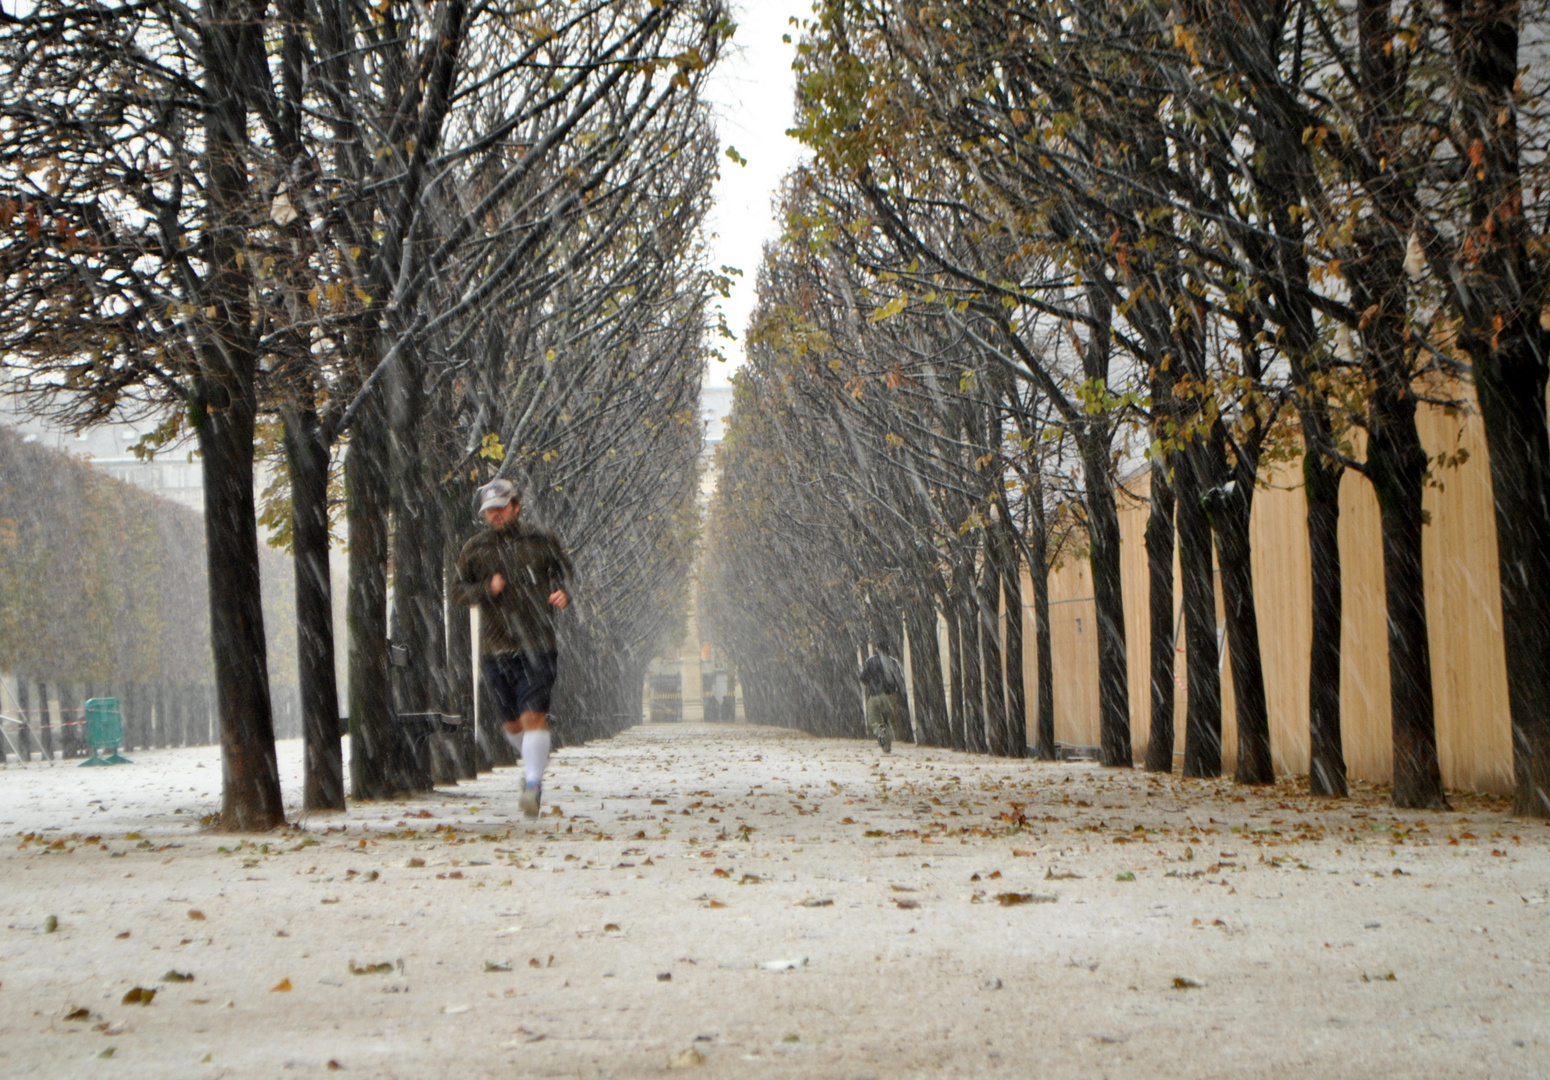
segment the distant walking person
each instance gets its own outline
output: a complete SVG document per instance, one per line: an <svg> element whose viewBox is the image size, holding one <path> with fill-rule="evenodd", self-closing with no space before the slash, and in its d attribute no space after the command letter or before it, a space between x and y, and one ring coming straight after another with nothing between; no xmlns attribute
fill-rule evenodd
<svg viewBox="0 0 1550 1080"><path fill-rule="evenodd" d="M891 753L893 738L904 731L907 721L904 699L906 680L902 665L892 657L880 652L875 653L863 663L860 674L865 696L865 717L869 734L875 736L884 753Z"/></svg>
<svg viewBox="0 0 1550 1080"><path fill-rule="evenodd" d="M574 569L555 536L520 523L520 493L511 481L497 478L479 489L479 510L489 528L468 539L459 556L453 594L461 605L480 608L480 670L503 725L506 739L522 756L526 780L519 804L529 820L538 816L551 741L547 718L558 665L554 616L571 602L566 587Z"/></svg>

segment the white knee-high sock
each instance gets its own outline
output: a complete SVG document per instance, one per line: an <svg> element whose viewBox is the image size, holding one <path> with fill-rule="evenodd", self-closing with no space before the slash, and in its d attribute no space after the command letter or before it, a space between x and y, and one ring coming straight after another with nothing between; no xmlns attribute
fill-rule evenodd
<svg viewBox="0 0 1550 1080"><path fill-rule="evenodd" d="M550 732L546 729L525 732L522 737L521 754L524 766L525 778L530 785L541 780L546 767L551 743Z"/></svg>
<svg viewBox="0 0 1550 1080"><path fill-rule="evenodd" d="M503 730L503 734L505 739L514 751L520 756L522 749L523 733L519 732L515 733Z"/></svg>

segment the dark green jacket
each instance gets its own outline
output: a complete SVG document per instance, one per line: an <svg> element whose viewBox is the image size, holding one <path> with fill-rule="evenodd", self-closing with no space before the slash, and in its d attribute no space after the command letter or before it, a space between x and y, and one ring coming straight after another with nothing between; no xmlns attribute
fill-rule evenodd
<svg viewBox="0 0 1550 1080"><path fill-rule="evenodd" d="M544 651L556 649L554 622L556 611L548 600L553 591L566 588L574 569L555 536L526 526L519 520L502 530L486 528L466 542L457 561L457 579L452 585L453 599L461 605L480 608L480 655L517 651ZM500 573L507 584L498 596L491 595L488 584L496 573Z"/></svg>

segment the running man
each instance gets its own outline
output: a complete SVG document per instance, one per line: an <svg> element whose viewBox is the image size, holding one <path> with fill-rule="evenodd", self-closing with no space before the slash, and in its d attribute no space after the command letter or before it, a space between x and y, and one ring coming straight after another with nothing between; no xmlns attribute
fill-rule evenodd
<svg viewBox="0 0 1550 1080"><path fill-rule="evenodd" d="M526 782L519 803L527 819L539 816L543 779L551 743L547 714L557 670L555 612L566 608L571 600L565 587L574 570L555 536L520 523L521 503L516 484L497 478L479 489L479 511L489 528L468 539L459 556L453 593L459 604L480 609L480 668L509 744L521 754Z"/></svg>
<svg viewBox="0 0 1550 1080"><path fill-rule="evenodd" d="M905 672L899 661L884 653L878 652L868 658L861 667L860 676L865 696L865 717L869 734L874 735L884 753L891 753L892 741L909 725L903 696L906 688Z"/></svg>

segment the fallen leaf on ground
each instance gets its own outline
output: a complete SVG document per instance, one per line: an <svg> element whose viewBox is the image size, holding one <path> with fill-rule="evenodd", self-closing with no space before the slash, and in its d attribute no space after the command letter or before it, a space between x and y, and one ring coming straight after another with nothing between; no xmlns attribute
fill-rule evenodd
<svg viewBox="0 0 1550 1080"><path fill-rule="evenodd" d="M1007 893L997 894L995 898L1001 906L1014 906L1026 904L1046 904L1056 902L1058 898L1053 894L1007 892Z"/></svg>
<svg viewBox="0 0 1550 1080"><path fill-rule="evenodd" d="M87 1008L79 1007L67 1013L63 1018L66 1021L84 1021L89 1020L91 1015Z"/></svg>
<svg viewBox="0 0 1550 1080"><path fill-rule="evenodd" d="M1202 988L1203 984L1193 978L1185 977L1175 977L1173 980L1173 987L1180 989Z"/></svg>
<svg viewBox="0 0 1550 1080"><path fill-rule="evenodd" d="M185 973L170 969L161 977L161 981L169 983L184 983L196 981L193 973Z"/></svg>
<svg viewBox="0 0 1550 1080"><path fill-rule="evenodd" d="M512 967L511 961L498 962L494 962L486 960L484 963L484 970L486 973L499 972L512 972Z"/></svg>
<svg viewBox="0 0 1550 1080"><path fill-rule="evenodd" d="M375 964L357 965L352 959L349 963L349 969L352 975L366 975L391 973L394 965L390 962L380 962Z"/></svg>
<svg viewBox="0 0 1550 1080"><path fill-rule="evenodd" d="M197 909L190 909L187 913L188 918L195 921L205 921L206 917L204 913Z"/></svg>
<svg viewBox="0 0 1550 1080"><path fill-rule="evenodd" d="M123 996L121 1004L134 1004L149 1005L155 998L157 991L153 989L134 987Z"/></svg>
<svg viewBox="0 0 1550 1080"><path fill-rule="evenodd" d="M425 863L423 858L411 858L406 861L406 866L410 868L420 868L424 867Z"/></svg>
<svg viewBox="0 0 1550 1080"><path fill-rule="evenodd" d="M288 977L284 977L281 981L271 988L270 992L290 992L292 989L292 985Z"/></svg>
<svg viewBox="0 0 1550 1080"><path fill-rule="evenodd" d="M834 901L829 898L808 898L801 901L800 906L811 908L829 907L833 905Z"/></svg>
<svg viewBox="0 0 1550 1080"><path fill-rule="evenodd" d="M897 908L907 910L918 909L920 905L919 901L907 898L890 898Z"/></svg>
<svg viewBox="0 0 1550 1080"><path fill-rule="evenodd" d="M45 920L43 925L45 933L54 933L58 928L58 920L56 916L50 915Z"/></svg>

